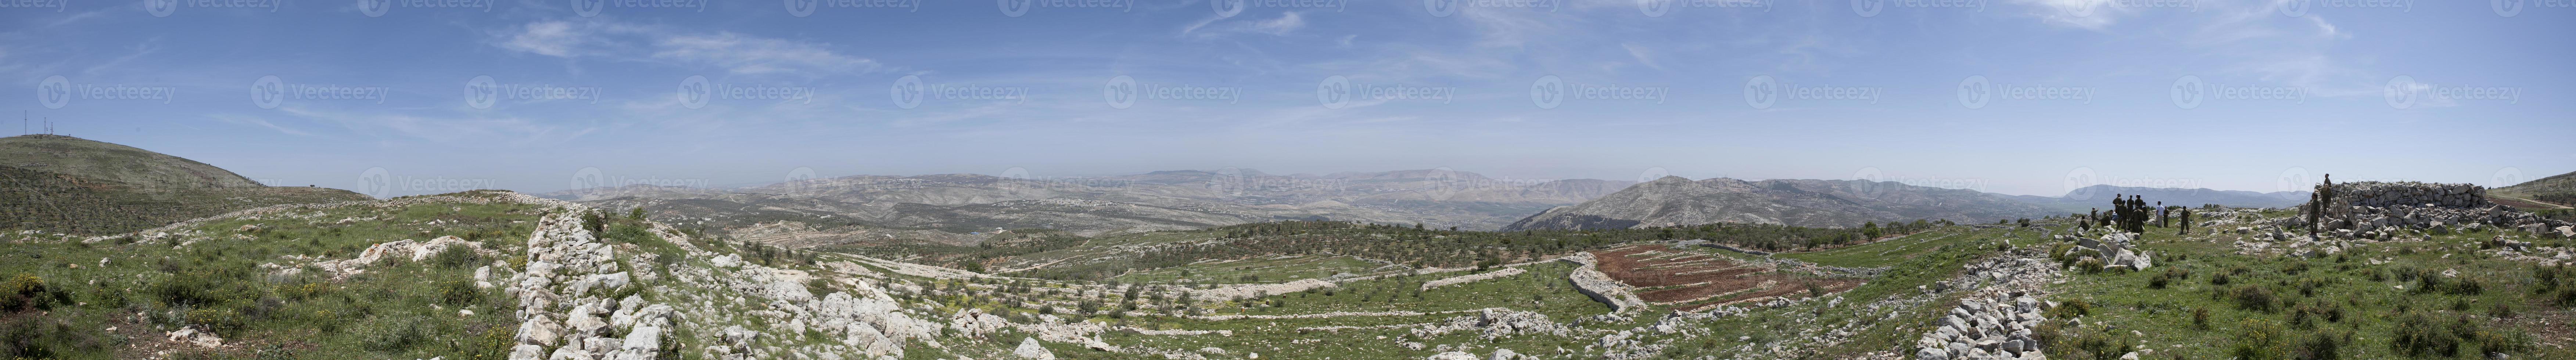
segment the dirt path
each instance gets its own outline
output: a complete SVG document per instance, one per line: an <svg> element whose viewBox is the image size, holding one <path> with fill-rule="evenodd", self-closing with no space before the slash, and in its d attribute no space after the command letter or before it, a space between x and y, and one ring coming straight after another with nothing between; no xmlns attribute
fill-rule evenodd
<svg viewBox="0 0 2576 360"><path fill-rule="evenodd" d="M2487 196L2510 199L2557 208L2562 209L2572 208L2567 206L2543 202L2527 199L2515 197L2500 195L2492 193L2488 193Z"/></svg>

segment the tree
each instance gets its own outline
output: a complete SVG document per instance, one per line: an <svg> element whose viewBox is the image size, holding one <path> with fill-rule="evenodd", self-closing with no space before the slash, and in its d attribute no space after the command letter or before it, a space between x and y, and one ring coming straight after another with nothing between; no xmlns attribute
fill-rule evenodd
<svg viewBox="0 0 2576 360"><path fill-rule="evenodd" d="M645 220L645 213L644 209L639 205L631 210L629 218L632 220Z"/></svg>

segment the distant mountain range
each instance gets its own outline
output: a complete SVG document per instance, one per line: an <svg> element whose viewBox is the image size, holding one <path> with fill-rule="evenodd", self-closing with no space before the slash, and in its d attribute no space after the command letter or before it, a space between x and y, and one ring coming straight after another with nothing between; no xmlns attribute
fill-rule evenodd
<svg viewBox="0 0 2576 360"><path fill-rule="evenodd" d="M1704 224L1722 222L1780 224L1810 227L1850 227L1872 222L1942 219L1963 222L1983 222L2087 212L2090 208L2106 207L2114 195L2143 195L2145 199L2176 205L2216 204L2245 207L2286 207L2306 201L2306 192L2264 193L2202 189L2144 188L2100 185L2077 189L2059 197L1993 194L1969 190L1914 186L1896 182L1873 182L1857 180L1773 180L1749 181L1721 178L1694 181L1678 177L1665 177L1577 205L1553 208L1506 226L1504 230L1545 229L1624 228Z"/></svg>
<svg viewBox="0 0 2576 360"><path fill-rule="evenodd" d="M344 190L307 187L268 187L229 171L192 160L131 147L67 136L39 134L0 138L0 176L0 230L38 230L78 234L111 234L146 229L179 221L269 205L369 200L368 196Z"/></svg>
<svg viewBox="0 0 2576 360"><path fill-rule="evenodd" d="M1493 231L1522 216L1555 206L1575 204L1624 189L1632 182L1603 180L1522 180L1490 178L1476 173L1439 169L1317 175L1272 175L1253 170L1182 170L1118 176L1057 179L1027 179L968 174L905 176L856 176L804 180L740 189L707 189L640 186L582 189L540 195L615 208L640 206L673 222L723 228L790 219L820 226L852 226L941 229L960 232L1031 228L1059 229L1087 235L1126 230L1178 230L1267 221L1321 219L1385 223L1419 223L1431 226Z"/></svg>

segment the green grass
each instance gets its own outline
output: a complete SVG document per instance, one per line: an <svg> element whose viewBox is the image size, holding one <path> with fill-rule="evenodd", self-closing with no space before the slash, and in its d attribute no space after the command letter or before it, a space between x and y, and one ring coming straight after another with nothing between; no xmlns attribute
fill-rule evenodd
<svg viewBox="0 0 2576 360"><path fill-rule="evenodd" d="M278 359L419 358L442 356L453 359L491 358L506 350L518 322L510 316L516 306L494 290L476 289L471 283L473 269L496 259L448 254L431 261L413 262L406 256L391 257L346 280L334 281L318 270L283 276L258 266L296 255L345 260L371 244L402 239L424 240L449 235L481 240L494 247L518 246L539 211L524 204L422 204L389 212L348 208L329 210L312 220L291 218L217 221L196 227L206 236L180 248L168 243L127 243L123 240L89 244L51 242L7 244L14 261L0 262L0 273L41 279L48 289L65 293L69 300L38 312L18 311L8 315L10 332L41 336L5 345L11 356L78 359L136 358L150 355L122 346L138 342L160 342L161 332L188 326L210 327L230 345L223 349L182 351L184 356ZM339 218L391 215L384 219L337 224ZM241 226L255 224L263 229L241 232ZM421 226L431 220L454 225ZM461 316L457 310L474 310L474 316Z"/></svg>
<svg viewBox="0 0 2576 360"><path fill-rule="evenodd" d="M1372 275L1380 273L1370 271L1383 265L1346 256L1326 255L1305 255L1299 256L1272 257L1230 261L1219 261L1132 272L1115 278L1123 282L1168 282L1187 279L1194 283L1274 283L1305 279L1326 279L1337 274Z"/></svg>
<svg viewBox="0 0 2576 360"><path fill-rule="evenodd" d="M2118 327L2106 336L2147 344L2158 358L2285 358L2302 354L2323 354L2328 349L2339 358L2482 357L2476 345L2463 346L2453 354L2406 354L2395 344L2401 319L2427 317L2444 326L2473 327L2496 339L2520 338L2527 325L2545 319L2566 319L2575 314L2546 300L2548 294L2536 293L2532 265L2484 257L2476 244L2497 235L2486 231L2434 236L2429 240L2365 244L2341 255L2308 258L2234 254L2232 234L2187 239L2152 227L2142 247L2158 253L2158 268L2134 272L2112 272L2071 276L2055 299L2062 301L2084 300L2098 309L2085 318L2087 327L2069 332L2098 332L2097 326ZM2576 353L2546 346L2535 349L2504 352L2519 358L2571 358ZM2167 278L2167 287L2153 289L2149 283L2159 276ZM2509 307L2510 316L2494 317L2497 306ZM2052 352L2052 357L2064 358L2082 354ZM2195 311L2208 311L2207 320L2196 319ZM2441 275L2444 270L2457 270L2457 278ZM2392 260L2384 264L2370 264L2370 259ZM2223 273L2226 284L2213 283ZM2475 282L2475 290L2458 284Z"/></svg>

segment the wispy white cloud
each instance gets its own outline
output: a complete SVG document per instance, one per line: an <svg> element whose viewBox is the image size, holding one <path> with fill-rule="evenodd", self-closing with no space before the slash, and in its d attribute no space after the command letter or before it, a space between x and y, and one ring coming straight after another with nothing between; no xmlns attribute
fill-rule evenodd
<svg viewBox="0 0 2576 360"><path fill-rule="evenodd" d="M694 33L657 26L633 25L596 20L579 22L550 20L533 22L493 35L490 44L503 49L559 58L595 57L628 60L648 60L717 68L733 74L779 74L811 76L868 74L888 71L892 69L874 60L840 53L827 43L763 37L732 32Z"/></svg>

